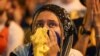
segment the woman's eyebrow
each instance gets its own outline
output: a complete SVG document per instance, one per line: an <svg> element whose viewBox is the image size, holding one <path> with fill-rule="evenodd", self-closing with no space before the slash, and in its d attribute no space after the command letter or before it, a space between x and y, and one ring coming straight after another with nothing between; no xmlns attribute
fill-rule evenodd
<svg viewBox="0 0 100 56"><path fill-rule="evenodd" d="M48 22L55 22L57 21L52 20L48 20Z"/></svg>
<svg viewBox="0 0 100 56"><path fill-rule="evenodd" d="M54 20L49 20L48 22L52 23L59 24L59 22L57 22Z"/></svg>
<svg viewBox="0 0 100 56"><path fill-rule="evenodd" d="M39 23L43 23L45 21L41 20L36 21Z"/></svg>

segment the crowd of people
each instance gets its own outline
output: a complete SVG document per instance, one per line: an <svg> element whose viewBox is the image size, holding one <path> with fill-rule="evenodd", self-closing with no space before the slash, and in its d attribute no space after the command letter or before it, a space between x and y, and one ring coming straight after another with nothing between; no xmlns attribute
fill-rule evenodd
<svg viewBox="0 0 100 56"><path fill-rule="evenodd" d="M100 17L100 0L0 0L0 56L100 56ZM45 52L45 49L49 50ZM42 45L37 45L40 44ZM42 48L43 50L40 49ZM42 55L39 55L40 54Z"/></svg>

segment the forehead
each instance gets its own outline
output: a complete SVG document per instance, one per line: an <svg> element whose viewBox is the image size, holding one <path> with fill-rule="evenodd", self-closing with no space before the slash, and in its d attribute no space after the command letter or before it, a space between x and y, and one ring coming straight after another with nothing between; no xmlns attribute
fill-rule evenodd
<svg viewBox="0 0 100 56"><path fill-rule="evenodd" d="M0 0L1 1L5 2L9 0Z"/></svg>
<svg viewBox="0 0 100 56"><path fill-rule="evenodd" d="M37 17L37 20L53 20L58 21L59 18L52 12L48 11L43 11L42 13L41 11Z"/></svg>

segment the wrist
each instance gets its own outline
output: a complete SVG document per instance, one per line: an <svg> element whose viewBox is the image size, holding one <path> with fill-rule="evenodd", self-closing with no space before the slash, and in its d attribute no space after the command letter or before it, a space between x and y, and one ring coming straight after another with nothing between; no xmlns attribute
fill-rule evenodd
<svg viewBox="0 0 100 56"><path fill-rule="evenodd" d="M91 31L87 30L82 26L80 30L80 33L83 35L90 35L91 33Z"/></svg>

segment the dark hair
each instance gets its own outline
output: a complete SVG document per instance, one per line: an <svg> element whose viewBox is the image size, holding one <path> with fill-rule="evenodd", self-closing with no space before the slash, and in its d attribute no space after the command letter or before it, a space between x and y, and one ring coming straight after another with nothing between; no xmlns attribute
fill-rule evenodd
<svg viewBox="0 0 100 56"><path fill-rule="evenodd" d="M26 0L17 0L18 4L22 7L26 6L25 5Z"/></svg>
<svg viewBox="0 0 100 56"><path fill-rule="evenodd" d="M9 16L11 16L6 10L7 21L5 25L7 27L9 27L10 21L13 19Z"/></svg>
<svg viewBox="0 0 100 56"><path fill-rule="evenodd" d="M26 15L24 15L27 20L28 17L32 17L31 13L29 13L29 11L26 7L25 14Z"/></svg>
<svg viewBox="0 0 100 56"><path fill-rule="evenodd" d="M86 0L80 0L81 4L84 4L82 5L86 6Z"/></svg>

